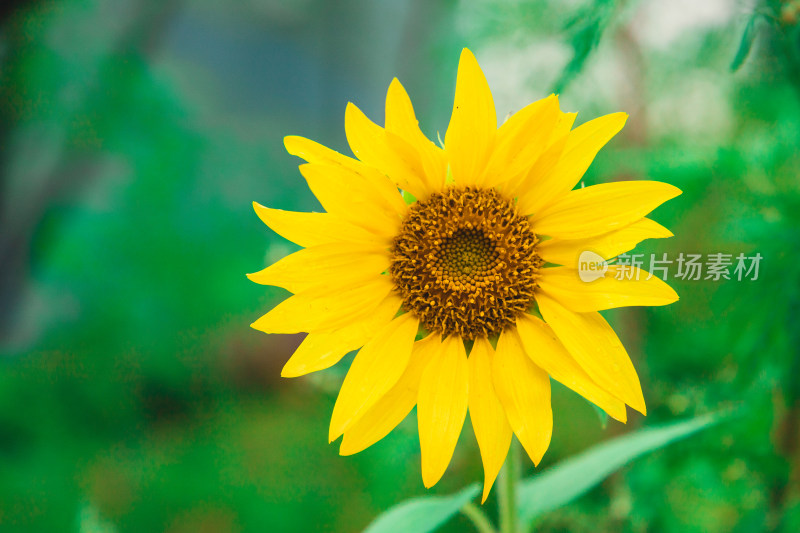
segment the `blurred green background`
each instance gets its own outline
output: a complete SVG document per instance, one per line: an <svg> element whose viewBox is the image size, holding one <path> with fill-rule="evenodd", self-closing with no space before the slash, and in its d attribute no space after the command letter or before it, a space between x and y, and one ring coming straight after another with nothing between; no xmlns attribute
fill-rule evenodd
<svg viewBox="0 0 800 533"><path fill-rule="evenodd" d="M254 216L251 200L284 209L320 210L281 142L286 134L301 134L348 153L342 122L348 99L382 124L384 93L394 75L409 89L424 131L433 138L447 127L460 49L468 45L483 64L501 117L555 90L566 111L580 111L577 123L620 109L631 114L626 128L599 156L584 180L589 184L619 179L654 179L676 184L685 193L652 215L677 236L640 247L641 252L762 254L758 281L672 281L682 299L669 307L609 313L639 370L650 411L646 419L632 412L627 427L612 421L604 428L590 405L562 387L554 389L555 436L541 468L630 430L738 405L741 417L638 460L577 501L537 522L537 531L793 532L800 530L800 88L800 1L585 0L345 1L76 0L3 3L0 40L0 531L64 532L356 532L393 503L423 493L414 415L381 443L354 457L341 458L327 441L327 423L346 362L318 375L285 381L278 374L301 337L263 335L247 326L287 294L251 283L243 276L295 250ZM477 447L467 422L451 467L431 493L448 493L483 477ZM464 517L454 518L443 531L470 531Z"/></svg>

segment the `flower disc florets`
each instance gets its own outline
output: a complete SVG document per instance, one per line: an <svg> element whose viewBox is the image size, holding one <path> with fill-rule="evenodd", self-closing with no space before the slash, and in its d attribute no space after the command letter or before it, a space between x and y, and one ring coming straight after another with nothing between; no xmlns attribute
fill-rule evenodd
<svg viewBox="0 0 800 533"><path fill-rule="evenodd" d="M390 272L407 311L415 313L425 329L447 335L455 333L466 339L499 334L505 328L513 325L519 315L528 311L533 303L539 268L543 262L536 252L537 239L526 217L518 214L513 204L494 190L465 187L447 189L411 206L398 235L393 242Z"/></svg>

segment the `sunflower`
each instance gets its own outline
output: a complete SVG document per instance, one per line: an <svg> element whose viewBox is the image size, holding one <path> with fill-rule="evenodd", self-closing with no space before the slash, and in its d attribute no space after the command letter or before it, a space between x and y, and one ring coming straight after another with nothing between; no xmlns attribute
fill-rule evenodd
<svg viewBox="0 0 800 533"><path fill-rule="evenodd" d="M282 287L294 294L251 325L269 334L308 333L281 372L284 377L299 376L333 366L351 351L359 350L347 372L334 407L329 430L330 442L342 436L341 455L355 454L383 438L417 406L423 484L430 488L441 478L451 459L468 410L484 466L484 501L516 436L534 464L538 464L550 443L553 423L550 377L569 387L621 422L626 422L626 405L647 414L639 379L625 348L599 311L623 306L666 305L679 298L666 283L632 267L620 277L619 266L608 266L604 277L588 283L580 280L577 258L587 250L607 260L631 249L644 239L670 237L670 231L644 216L681 192L672 185L653 181L616 182L574 189L602 146L622 128L628 115L614 112L572 129L576 114L562 112L555 94L528 105L497 128L495 108L488 84L473 54L464 48L459 62L454 105L442 148L422 134L407 93L396 78L389 84L384 128L372 122L353 104L346 105L345 122L346 138L356 158L347 157L303 137L285 137L287 152L308 161L299 168L325 213L288 212L253 204L260 219L274 231L304 248L248 277L257 283Z"/></svg>

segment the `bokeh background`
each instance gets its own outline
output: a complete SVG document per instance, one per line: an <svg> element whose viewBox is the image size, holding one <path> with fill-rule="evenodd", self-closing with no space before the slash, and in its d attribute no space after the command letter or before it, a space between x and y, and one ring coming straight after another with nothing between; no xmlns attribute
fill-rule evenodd
<svg viewBox="0 0 800 533"><path fill-rule="evenodd" d="M348 359L334 369L300 379L279 379L280 370L301 337L263 335L247 326L288 293L250 283L244 276L295 250L254 216L251 201L285 209L320 210L281 142L286 134L302 134L349 154L343 131L344 106L351 100L381 124L385 91L394 75L401 79L414 101L423 130L433 139L448 126L459 51L466 45L476 53L494 90L499 118L555 91L566 111L580 111L577 123L620 109L631 114L627 126L596 159L584 182L650 178L675 184L685 192L652 215L677 236L641 245L640 252L762 254L758 281L672 281L682 299L669 307L608 312L640 371L650 414L632 414L629 424L603 423L589 404L563 388L554 389L555 435L541 469L617 434L735 406L740 417L633 462L576 502L537 521L537 531L793 532L800 530L800 148L800 2L793 0L553 0L375 1L45 0L3 3L0 38L0 532L356 532L396 501L425 493L419 473L419 448L413 414L383 442L354 457L343 458L326 442L328 418ZM430 493L449 493L482 477L477 447L467 423L447 475ZM470 531L465 518L456 516L443 531Z"/></svg>

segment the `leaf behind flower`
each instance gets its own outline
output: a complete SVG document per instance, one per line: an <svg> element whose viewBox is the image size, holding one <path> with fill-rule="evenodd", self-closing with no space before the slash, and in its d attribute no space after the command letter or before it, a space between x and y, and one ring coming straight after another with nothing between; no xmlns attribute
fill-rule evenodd
<svg viewBox="0 0 800 533"><path fill-rule="evenodd" d="M476 497L480 490L478 484L473 483L455 494L444 496L431 496L409 499L392 507L380 515L365 529L363 533L427 533L433 531L458 512L467 503Z"/></svg>
<svg viewBox="0 0 800 533"><path fill-rule="evenodd" d="M563 506L584 494L614 472L632 460L722 421L723 417L719 413L701 416L688 420L660 427L643 429L599 444L582 453L563 461L539 474L521 482L518 491L518 505L521 523L528 524L537 517Z"/></svg>

